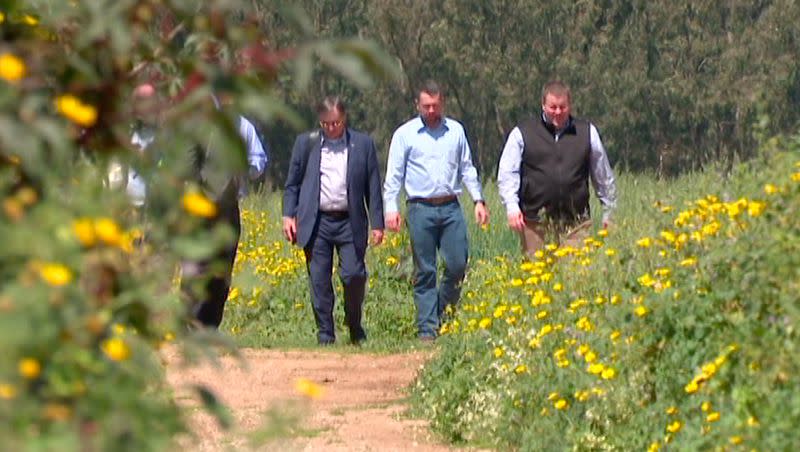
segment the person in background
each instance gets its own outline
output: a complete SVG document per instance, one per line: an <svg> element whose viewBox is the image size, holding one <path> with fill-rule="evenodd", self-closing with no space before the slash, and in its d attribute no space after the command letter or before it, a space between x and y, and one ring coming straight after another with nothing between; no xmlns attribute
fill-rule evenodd
<svg viewBox="0 0 800 452"><path fill-rule="evenodd" d="M241 177L239 189L239 197L244 198L249 192L249 184L257 181L262 177L269 163L269 159L268 154L269 150L267 144L260 139L256 128L253 123L243 116L240 115L238 119L239 123L238 126L239 134L242 138L247 149L248 169L247 177Z"/></svg>
<svg viewBox="0 0 800 452"><path fill-rule="evenodd" d="M569 87L560 81L551 81L544 85L542 92L542 110L539 115L521 122L512 130L503 149L498 170L498 182L499 192L507 212L508 226L519 233L524 252L530 256L543 247L548 233L554 235L561 243L579 248L589 233L592 223L590 218L588 181L590 177L597 195L603 207L603 229L609 226L612 211L616 204L615 180L598 129L588 120L573 118L571 114L571 97Z"/></svg>
<svg viewBox="0 0 800 452"><path fill-rule="evenodd" d="M395 132L390 145L384 189L387 228L396 232L400 230L402 220L397 200L400 189L404 187L407 197L407 219L415 267L414 298L417 310L418 335L421 341L429 342L434 340L439 331L443 314L448 306L458 301L468 259L467 228L458 199L462 181L473 199L476 222L480 225L488 224L489 216L482 194L477 172L471 161L471 152L464 129L460 123L444 115L445 96L436 82L427 81L417 90L416 107L419 115L401 125ZM437 251L443 258L446 266L437 291Z"/></svg>
<svg viewBox="0 0 800 452"><path fill-rule="evenodd" d="M371 137L348 127L346 106L340 97L326 97L317 107L320 128L299 135L294 144L283 197L283 231L287 240L304 249L309 277L312 305L318 332L317 338L320 345L332 345L336 338L333 318L334 294L332 283L332 269L334 248L338 255L340 276L344 290L344 310L351 343L358 344L366 339L366 333L361 323L367 276L365 257L370 227L373 245L379 245L383 239L384 222L380 175L375 144Z"/></svg>

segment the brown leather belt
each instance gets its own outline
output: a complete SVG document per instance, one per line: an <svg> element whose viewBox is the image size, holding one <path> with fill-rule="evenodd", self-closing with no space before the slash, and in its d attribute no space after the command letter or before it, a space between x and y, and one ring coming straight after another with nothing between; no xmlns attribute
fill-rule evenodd
<svg viewBox="0 0 800 452"><path fill-rule="evenodd" d="M459 198L455 195L444 195L446 196L424 198L420 197L410 198L406 201L410 203L420 202L429 204L434 205L441 205L456 201Z"/></svg>

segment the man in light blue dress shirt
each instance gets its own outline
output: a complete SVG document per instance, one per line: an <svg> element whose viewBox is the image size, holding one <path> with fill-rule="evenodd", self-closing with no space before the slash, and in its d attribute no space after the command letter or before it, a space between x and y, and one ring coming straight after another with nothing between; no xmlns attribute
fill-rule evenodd
<svg viewBox="0 0 800 452"><path fill-rule="evenodd" d="M415 268L414 291L419 339L431 342L437 335L445 309L458 301L468 259L467 228L458 199L462 182L473 198L476 222L481 225L488 224L489 215L482 194L477 171L472 163L470 148L462 125L454 119L444 116L444 94L436 82L426 81L418 91L415 102L419 115L403 124L395 131L390 145L384 189L384 206L387 228L396 232L400 230L402 220L398 203L399 190L404 187L407 197L407 217ZM445 264L445 270L437 291L437 252L441 254Z"/></svg>

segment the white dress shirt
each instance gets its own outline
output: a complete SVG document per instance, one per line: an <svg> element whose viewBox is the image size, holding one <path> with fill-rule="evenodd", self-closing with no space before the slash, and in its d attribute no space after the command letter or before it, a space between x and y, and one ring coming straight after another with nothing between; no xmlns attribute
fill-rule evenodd
<svg viewBox="0 0 800 452"><path fill-rule="evenodd" d="M322 138L321 156L320 165L320 196L319 209L322 211L344 211L348 210L346 176L347 178L347 166L348 150L346 141L344 135L338 139Z"/></svg>

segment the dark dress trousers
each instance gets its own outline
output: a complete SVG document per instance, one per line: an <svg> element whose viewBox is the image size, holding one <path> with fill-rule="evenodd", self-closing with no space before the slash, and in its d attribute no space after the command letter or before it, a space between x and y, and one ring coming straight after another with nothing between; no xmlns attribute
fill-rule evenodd
<svg viewBox="0 0 800 452"><path fill-rule="evenodd" d="M305 252L310 284L312 304L318 329L318 339L320 343L332 343L335 339L333 317L334 295L331 279L334 247L338 252L340 275L344 288L346 322L350 331L350 341L359 342L367 337L360 323L367 276L364 261L370 229L384 229L384 223L380 173L374 141L367 135L348 128L345 132L348 153L346 178L348 211L332 215L319 211L322 133L317 130L299 135L295 141L285 187L283 202L283 217L296 217L297 229L297 243Z"/></svg>

